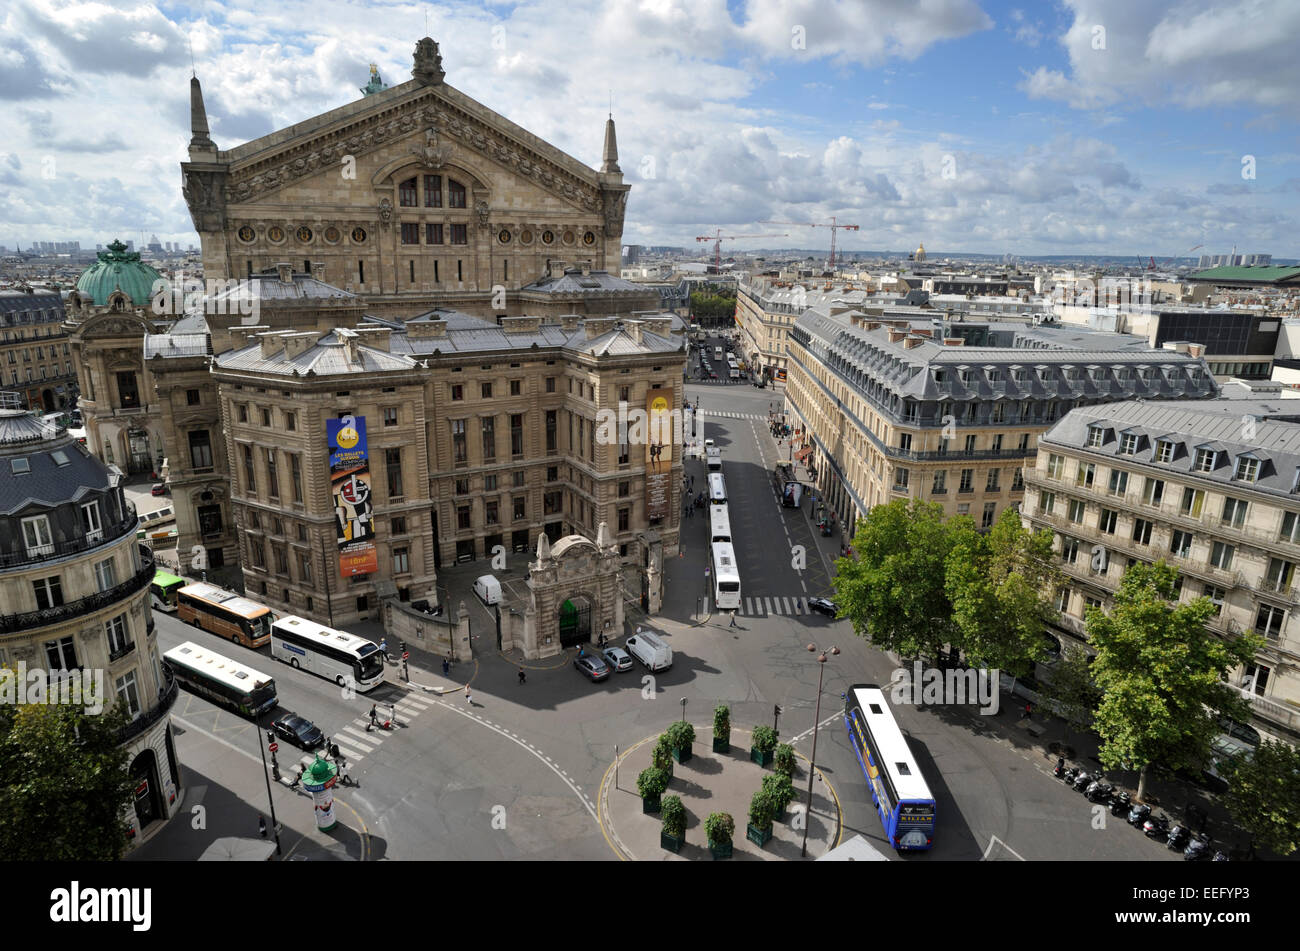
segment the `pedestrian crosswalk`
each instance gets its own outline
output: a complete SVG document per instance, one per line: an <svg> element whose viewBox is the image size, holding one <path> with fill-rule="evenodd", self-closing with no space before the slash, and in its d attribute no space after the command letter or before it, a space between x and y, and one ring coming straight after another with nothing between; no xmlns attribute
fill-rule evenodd
<svg viewBox="0 0 1300 951"><path fill-rule="evenodd" d="M768 417L760 414L747 414L727 412L721 412L706 410L699 417L707 421L710 418L746 419L751 420L764 420Z"/></svg>
<svg viewBox="0 0 1300 951"><path fill-rule="evenodd" d="M391 736L393 732L380 729L367 732L369 716L359 716L350 721L328 738L329 742L337 745L346 765L350 769L374 751ZM394 705L379 704L379 721L384 722L391 710L397 723L406 727L434 704L430 701L412 694L408 694ZM303 753L295 767L281 771L280 782L287 786L292 786L302 770L315 761L314 753Z"/></svg>
<svg viewBox="0 0 1300 951"><path fill-rule="evenodd" d="M743 597L744 606L741 612L742 616L762 617L772 615L798 616L810 613L806 603L808 599L801 597Z"/></svg>

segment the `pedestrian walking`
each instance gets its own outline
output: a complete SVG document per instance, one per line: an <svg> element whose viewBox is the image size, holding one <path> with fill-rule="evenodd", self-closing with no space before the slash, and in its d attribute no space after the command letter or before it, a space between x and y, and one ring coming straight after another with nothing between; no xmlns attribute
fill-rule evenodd
<svg viewBox="0 0 1300 951"><path fill-rule="evenodd" d="M473 704L470 686L467 682L465 689L465 695L468 705L472 706Z"/></svg>
<svg viewBox="0 0 1300 951"><path fill-rule="evenodd" d="M387 658L388 652L386 638L381 638L380 649L382 654Z"/></svg>
<svg viewBox="0 0 1300 951"><path fill-rule="evenodd" d="M522 685L526 683L526 674L524 668L520 667L518 673L518 682Z"/></svg>
<svg viewBox="0 0 1300 951"><path fill-rule="evenodd" d="M1032 712L1033 703L1027 701L1025 705L1025 717L1030 719Z"/></svg>
<svg viewBox="0 0 1300 951"><path fill-rule="evenodd" d="M377 706L372 704L372 707L370 711L369 716L371 726L377 726Z"/></svg>
<svg viewBox="0 0 1300 951"><path fill-rule="evenodd" d="M730 619L729 628L733 628L738 626L736 622L736 612L732 611L730 614Z"/></svg>
<svg viewBox="0 0 1300 951"><path fill-rule="evenodd" d="M260 835L263 839L267 837L267 826L265 818L259 814L258 825Z"/></svg>

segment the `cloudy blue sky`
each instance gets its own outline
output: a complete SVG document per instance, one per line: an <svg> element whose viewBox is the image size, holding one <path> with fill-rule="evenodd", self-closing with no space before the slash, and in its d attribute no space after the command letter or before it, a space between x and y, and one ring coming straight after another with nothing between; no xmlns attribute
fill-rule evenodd
<svg viewBox="0 0 1300 951"><path fill-rule="evenodd" d="M716 226L730 233L790 230L790 239L738 242L737 246L825 246L825 231L760 226L762 220L816 221L834 214L863 228L841 239L848 249L910 248L1016 254L1129 253L1165 258L1199 245L1300 257L1295 225L1300 207L1300 57L1298 0L1068 0L1058 3L947 0L540 0L536 2L370 3L300 0L157 3L10 0L0 21L0 245L79 238L86 245L156 232L163 240L196 241L180 193L179 163L186 155L191 42L216 142L225 149L357 98L373 60L389 83L408 79L414 42L427 30L441 45L447 82L590 165L599 165L603 123L612 93L623 170L633 185L625 242L684 245Z"/></svg>

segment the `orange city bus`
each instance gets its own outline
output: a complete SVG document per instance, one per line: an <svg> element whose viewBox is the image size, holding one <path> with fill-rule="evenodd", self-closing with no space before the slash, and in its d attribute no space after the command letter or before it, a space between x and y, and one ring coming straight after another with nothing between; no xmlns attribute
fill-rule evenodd
<svg viewBox="0 0 1300 951"><path fill-rule="evenodd" d="M250 648L257 648L269 642L273 617L269 608L242 597L233 592L205 583L193 583L177 591L177 615L181 620Z"/></svg>

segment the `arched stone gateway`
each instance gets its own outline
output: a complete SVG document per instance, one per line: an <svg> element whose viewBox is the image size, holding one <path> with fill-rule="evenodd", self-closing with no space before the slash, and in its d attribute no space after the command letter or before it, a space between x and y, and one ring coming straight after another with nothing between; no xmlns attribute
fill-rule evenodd
<svg viewBox="0 0 1300 951"><path fill-rule="evenodd" d="M145 748L134 758L129 771L132 778L135 816L142 830L155 820L165 818L167 814L163 803L161 783L154 751L150 748Z"/></svg>
<svg viewBox="0 0 1300 951"><path fill-rule="evenodd" d="M593 643L603 634L611 638L621 632L623 625L623 597L620 581L620 556L606 524L601 522L595 542L581 535L567 535L552 546L544 533L539 535L535 560L530 566L527 603L524 608L524 621L521 647L526 657L532 659L556 655L567 647Z"/></svg>

